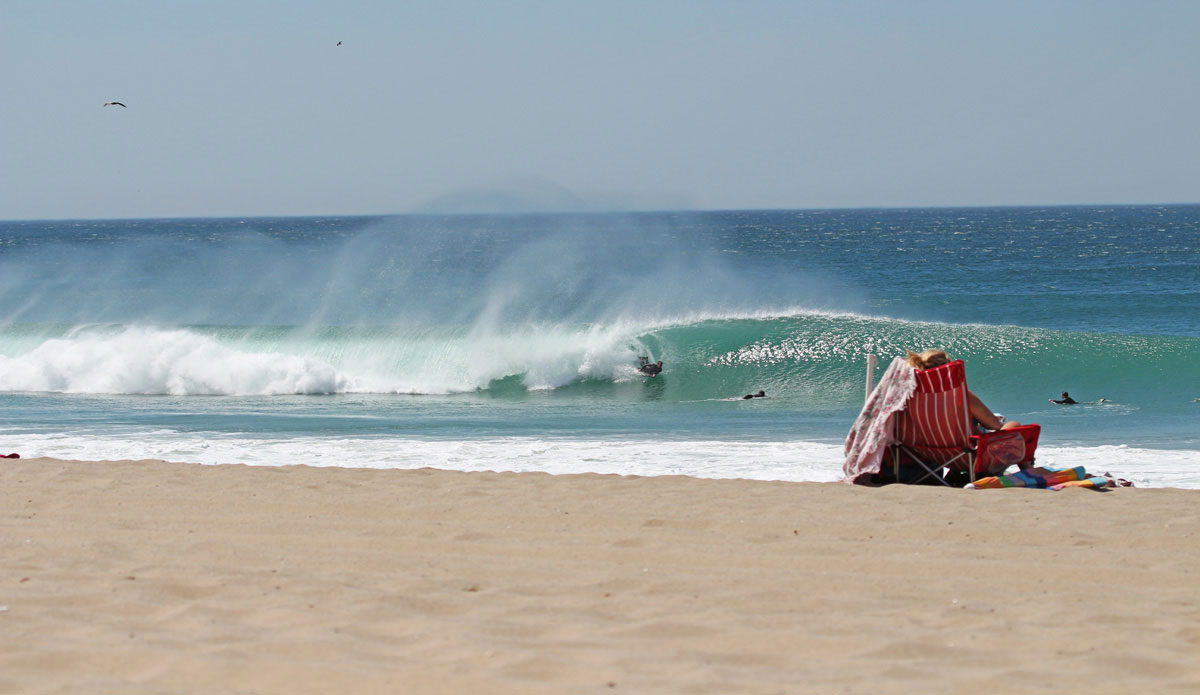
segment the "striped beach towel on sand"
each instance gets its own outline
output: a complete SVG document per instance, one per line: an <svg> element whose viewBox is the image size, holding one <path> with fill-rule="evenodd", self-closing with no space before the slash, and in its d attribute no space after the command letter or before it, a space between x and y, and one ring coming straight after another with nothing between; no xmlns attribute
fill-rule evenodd
<svg viewBox="0 0 1200 695"><path fill-rule="evenodd" d="M1110 486L1110 480L1102 476L1091 476L1090 476L1082 466L1060 470L1040 467L1036 467L1006 475L980 478L965 488L982 489L1022 487L1058 490L1069 487L1104 488Z"/></svg>

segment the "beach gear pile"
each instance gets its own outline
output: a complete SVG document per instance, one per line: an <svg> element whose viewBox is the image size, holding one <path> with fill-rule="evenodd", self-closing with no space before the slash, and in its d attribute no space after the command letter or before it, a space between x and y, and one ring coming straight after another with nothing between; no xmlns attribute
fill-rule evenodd
<svg viewBox="0 0 1200 695"><path fill-rule="evenodd" d="M1107 475L1089 475L1083 466L1058 470L1046 467L1035 467L1005 475L982 478L964 487L968 489L987 489L1021 487L1060 490L1067 487L1080 487L1098 489L1113 487L1131 487L1132 483L1122 478L1113 478Z"/></svg>

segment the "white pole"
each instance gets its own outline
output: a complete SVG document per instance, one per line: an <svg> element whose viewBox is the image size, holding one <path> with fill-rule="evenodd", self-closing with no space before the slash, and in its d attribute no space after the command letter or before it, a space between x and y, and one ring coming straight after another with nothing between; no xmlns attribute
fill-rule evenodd
<svg viewBox="0 0 1200 695"><path fill-rule="evenodd" d="M874 371L877 363L877 357L873 354L869 354L867 357L867 374L866 383L865 398L869 398L870 395L873 389Z"/></svg>

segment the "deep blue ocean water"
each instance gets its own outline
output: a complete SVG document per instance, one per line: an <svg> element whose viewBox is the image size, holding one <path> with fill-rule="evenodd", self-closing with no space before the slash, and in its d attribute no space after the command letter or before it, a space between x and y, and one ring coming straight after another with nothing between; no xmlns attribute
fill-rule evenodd
<svg viewBox="0 0 1200 695"><path fill-rule="evenodd" d="M1200 252L1200 206L1089 207L753 211L677 213L26 221L0 222L0 447L30 456L100 459L159 458L199 462L521 470L832 480L839 476L841 443L862 402L866 354L878 354L883 365L908 349L942 348L966 361L969 385L997 413L1044 426L1038 460L1111 471L1147 485L1200 486ZM645 379L634 370L640 355L665 362L662 376ZM1047 402L1066 389L1081 405L1064 407ZM739 398L761 389L768 399Z"/></svg>

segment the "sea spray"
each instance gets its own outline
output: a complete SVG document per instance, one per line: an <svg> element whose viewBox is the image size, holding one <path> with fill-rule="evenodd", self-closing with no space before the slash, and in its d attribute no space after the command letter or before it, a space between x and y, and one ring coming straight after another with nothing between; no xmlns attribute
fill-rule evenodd
<svg viewBox="0 0 1200 695"><path fill-rule="evenodd" d="M642 322L692 313L749 312L792 307L854 309L853 301L835 301L820 271L800 273L775 259L729 255L709 233L679 234L675 220L629 216L531 216L515 218L466 217L449 219L351 218L340 227L318 220L205 221L93 221L25 230L45 243L21 242L0 252L5 323L186 325L393 326L556 323L612 323L628 317Z"/></svg>

